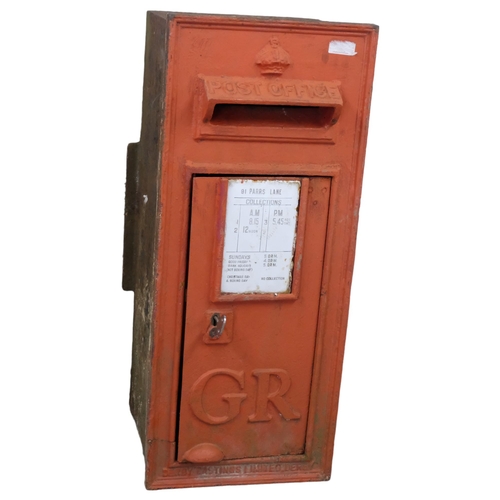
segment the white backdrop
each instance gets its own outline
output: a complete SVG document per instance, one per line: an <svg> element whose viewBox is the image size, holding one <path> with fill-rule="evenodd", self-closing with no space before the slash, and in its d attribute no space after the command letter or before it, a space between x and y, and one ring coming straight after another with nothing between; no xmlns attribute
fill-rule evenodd
<svg viewBox="0 0 500 500"><path fill-rule="evenodd" d="M0 426L0 497L10 499L205 498L222 500L244 495L259 497L409 500L500 499L499 230L499 167L498 28L493 2L401 1L298 2L138 1L34 2L5 3L0 9L0 45L2 76L0 90L2 243L1 247ZM133 295L121 290L121 269L126 145L139 139L146 10L162 10L316 18L327 21L368 22L381 26L353 287L332 477L330 482L229 487L148 492L143 487L144 467L140 444L128 407Z"/></svg>

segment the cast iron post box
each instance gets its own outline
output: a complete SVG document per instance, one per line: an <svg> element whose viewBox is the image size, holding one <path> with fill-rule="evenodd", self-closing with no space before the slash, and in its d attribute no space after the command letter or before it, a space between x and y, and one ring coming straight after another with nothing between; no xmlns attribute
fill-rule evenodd
<svg viewBox="0 0 500 500"><path fill-rule="evenodd" d="M376 26L284 19L149 12L148 16L141 139L128 148L123 288L135 292L132 374L130 404L142 441L146 462L146 487L153 488L329 479L346 327L377 34Z"/></svg>

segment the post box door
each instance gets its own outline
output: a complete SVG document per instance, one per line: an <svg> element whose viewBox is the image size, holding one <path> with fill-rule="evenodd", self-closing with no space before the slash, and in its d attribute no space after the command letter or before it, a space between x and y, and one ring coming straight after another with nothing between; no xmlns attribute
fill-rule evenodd
<svg viewBox="0 0 500 500"><path fill-rule="evenodd" d="M260 178L244 176L238 177L194 176L193 182L185 324L181 386L177 457L180 462L207 463L224 460L287 455L300 455L304 453L315 348L331 181L330 177Z"/></svg>

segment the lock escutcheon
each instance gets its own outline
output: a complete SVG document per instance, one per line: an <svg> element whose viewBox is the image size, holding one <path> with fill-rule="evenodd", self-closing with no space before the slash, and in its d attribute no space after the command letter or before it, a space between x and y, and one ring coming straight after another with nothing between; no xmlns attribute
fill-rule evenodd
<svg viewBox="0 0 500 500"><path fill-rule="evenodd" d="M216 340L220 338L224 330L226 324L227 318L226 320L226 315L218 313L214 313L211 318L211 327L209 331L209 339Z"/></svg>

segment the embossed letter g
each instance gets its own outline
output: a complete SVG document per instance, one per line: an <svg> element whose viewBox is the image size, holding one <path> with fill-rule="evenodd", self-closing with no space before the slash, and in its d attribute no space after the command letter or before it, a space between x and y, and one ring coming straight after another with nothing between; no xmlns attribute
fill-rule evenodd
<svg viewBox="0 0 500 500"><path fill-rule="evenodd" d="M207 413L203 407L202 398L204 389L209 379L218 375L225 375L231 377L237 381L242 390L244 387L244 372L227 369L214 369L208 371L199 377L193 385L190 391L190 406L197 418L206 423L214 425L226 423L233 419L239 414L242 401L248 396L244 393L231 393L222 395L222 399L228 403L229 407L226 415L222 416L214 416Z"/></svg>

